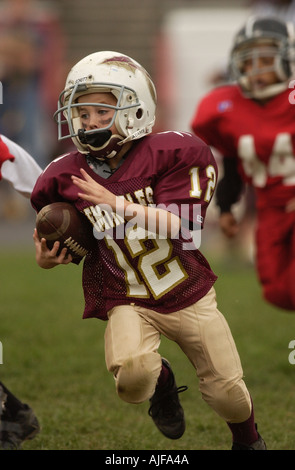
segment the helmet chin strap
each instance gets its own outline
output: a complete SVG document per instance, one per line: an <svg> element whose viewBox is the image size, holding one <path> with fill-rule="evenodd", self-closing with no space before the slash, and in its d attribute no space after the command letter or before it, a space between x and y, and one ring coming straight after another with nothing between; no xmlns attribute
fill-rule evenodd
<svg viewBox="0 0 295 470"><path fill-rule="evenodd" d="M271 98L282 92L286 89L288 88L288 84L285 82L280 82L282 83L277 83L269 86L262 90L253 90L252 94L255 99L260 100Z"/></svg>
<svg viewBox="0 0 295 470"><path fill-rule="evenodd" d="M102 147L111 137L112 136L112 132L108 129L109 130L102 130L102 131L91 134L86 134L85 130L83 129L79 129L78 132L78 136L82 144L86 145L90 145L91 147L98 148Z"/></svg>
<svg viewBox="0 0 295 470"><path fill-rule="evenodd" d="M242 77L239 81L240 86L241 86L244 93L244 94L250 98L253 98L259 100L263 100L269 98L271 98L282 92L286 89L288 88L288 83L285 81L279 82L268 86L263 89L259 90L251 89L247 77Z"/></svg>
<svg viewBox="0 0 295 470"><path fill-rule="evenodd" d="M98 132L91 134L86 134L85 129L78 129L78 137L81 143L87 150L91 156L99 160L104 161L112 158L116 156L122 145L123 137L119 135L113 135L109 129Z"/></svg>

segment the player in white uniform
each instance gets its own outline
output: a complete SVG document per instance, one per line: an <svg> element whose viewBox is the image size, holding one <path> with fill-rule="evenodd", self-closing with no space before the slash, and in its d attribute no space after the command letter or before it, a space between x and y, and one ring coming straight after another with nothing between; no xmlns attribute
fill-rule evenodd
<svg viewBox="0 0 295 470"><path fill-rule="evenodd" d="M33 411L27 404L23 403L11 393L4 384L0 381L0 449L19 449L23 441L27 439L31 439L38 433L40 429L38 421ZM41 174L42 170L30 154L29 154L21 147L3 135L0 135L0 180L7 180L13 187L17 191L25 197L29 198L37 178Z"/></svg>

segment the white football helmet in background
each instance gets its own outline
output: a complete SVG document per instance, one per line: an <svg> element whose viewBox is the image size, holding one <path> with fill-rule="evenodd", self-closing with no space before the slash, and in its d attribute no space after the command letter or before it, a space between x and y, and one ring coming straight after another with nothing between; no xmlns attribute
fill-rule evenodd
<svg viewBox="0 0 295 470"><path fill-rule="evenodd" d="M65 87L59 98L58 109L54 116L58 124L58 139L62 140L70 137L79 151L86 154L90 153L94 157L103 160L107 158L113 158L121 148L124 143L141 138L151 132L154 124L157 98L155 86L146 70L137 62L131 58L121 53L110 51L103 51L90 54L74 65L67 77ZM78 98L85 94L110 92L117 98L116 106L107 105L115 111L112 122L104 128L86 131L82 127L79 115L79 107L88 106L107 106L99 103L84 102L77 103ZM112 135L110 129L114 123L118 131L118 135ZM68 133L63 135L64 123L68 128Z"/></svg>

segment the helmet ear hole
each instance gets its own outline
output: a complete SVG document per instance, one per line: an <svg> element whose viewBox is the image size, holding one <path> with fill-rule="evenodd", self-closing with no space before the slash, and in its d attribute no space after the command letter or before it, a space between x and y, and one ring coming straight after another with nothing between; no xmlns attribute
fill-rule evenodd
<svg viewBox="0 0 295 470"><path fill-rule="evenodd" d="M136 111L136 115L137 119L141 119L143 115L143 110L144 109L140 108Z"/></svg>

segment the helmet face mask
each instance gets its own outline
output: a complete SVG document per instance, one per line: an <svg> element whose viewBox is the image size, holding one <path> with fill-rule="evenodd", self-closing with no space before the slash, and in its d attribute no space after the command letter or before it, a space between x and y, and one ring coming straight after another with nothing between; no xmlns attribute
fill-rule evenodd
<svg viewBox="0 0 295 470"><path fill-rule="evenodd" d="M255 76L259 74L262 74L274 72L278 75L278 79L280 78L284 79L285 77L282 72L282 71L278 69L278 60L280 56L277 47L273 46L267 46L262 43L256 42L254 46L243 49L238 50L234 55L233 60L233 65L235 69L237 74L242 74L247 73L248 76ZM251 70L246 72L248 62L252 63L251 64ZM264 62L263 66L260 65L260 62Z"/></svg>
<svg viewBox="0 0 295 470"><path fill-rule="evenodd" d="M232 76L239 84L244 94L249 97L262 100L272 97L286 89L288 86L288 81L291 77L294 60L294 42L293 25L286 24L281 21L272 18L268 19L266 18L260 19L250 18L244 27L236 36L232 50L230 63ZM262 86L255 87L253 84L255 77L265 74L269 74L268 81ZM251 62L251 67L246 66Z"/></svg>
<svg viewBox="0 0 295 470"><path fill-rule="evenodd" d="M116 52L108 51L91 54L80 61L73 67L68 76L65 88L59 98L58 109L54 116L58 125L58 139L62 140L70 137L80 152L89 153L100 159L112 158L116 155L124 143L143 137L151 132L155 121L156 99L156 93L154 85L147 72L135 61L127 56ZM112 120L106 126L89 130L83 129L80 117L80 108L90 106L101 108L109 108L113 110ZM83 100L83 96L96 93L111 93L116 99L115 105ZM117 135L110 134L110 130L114 125L117 130ZM69 132L63 135L63 128L66 123Z"/></svg>

